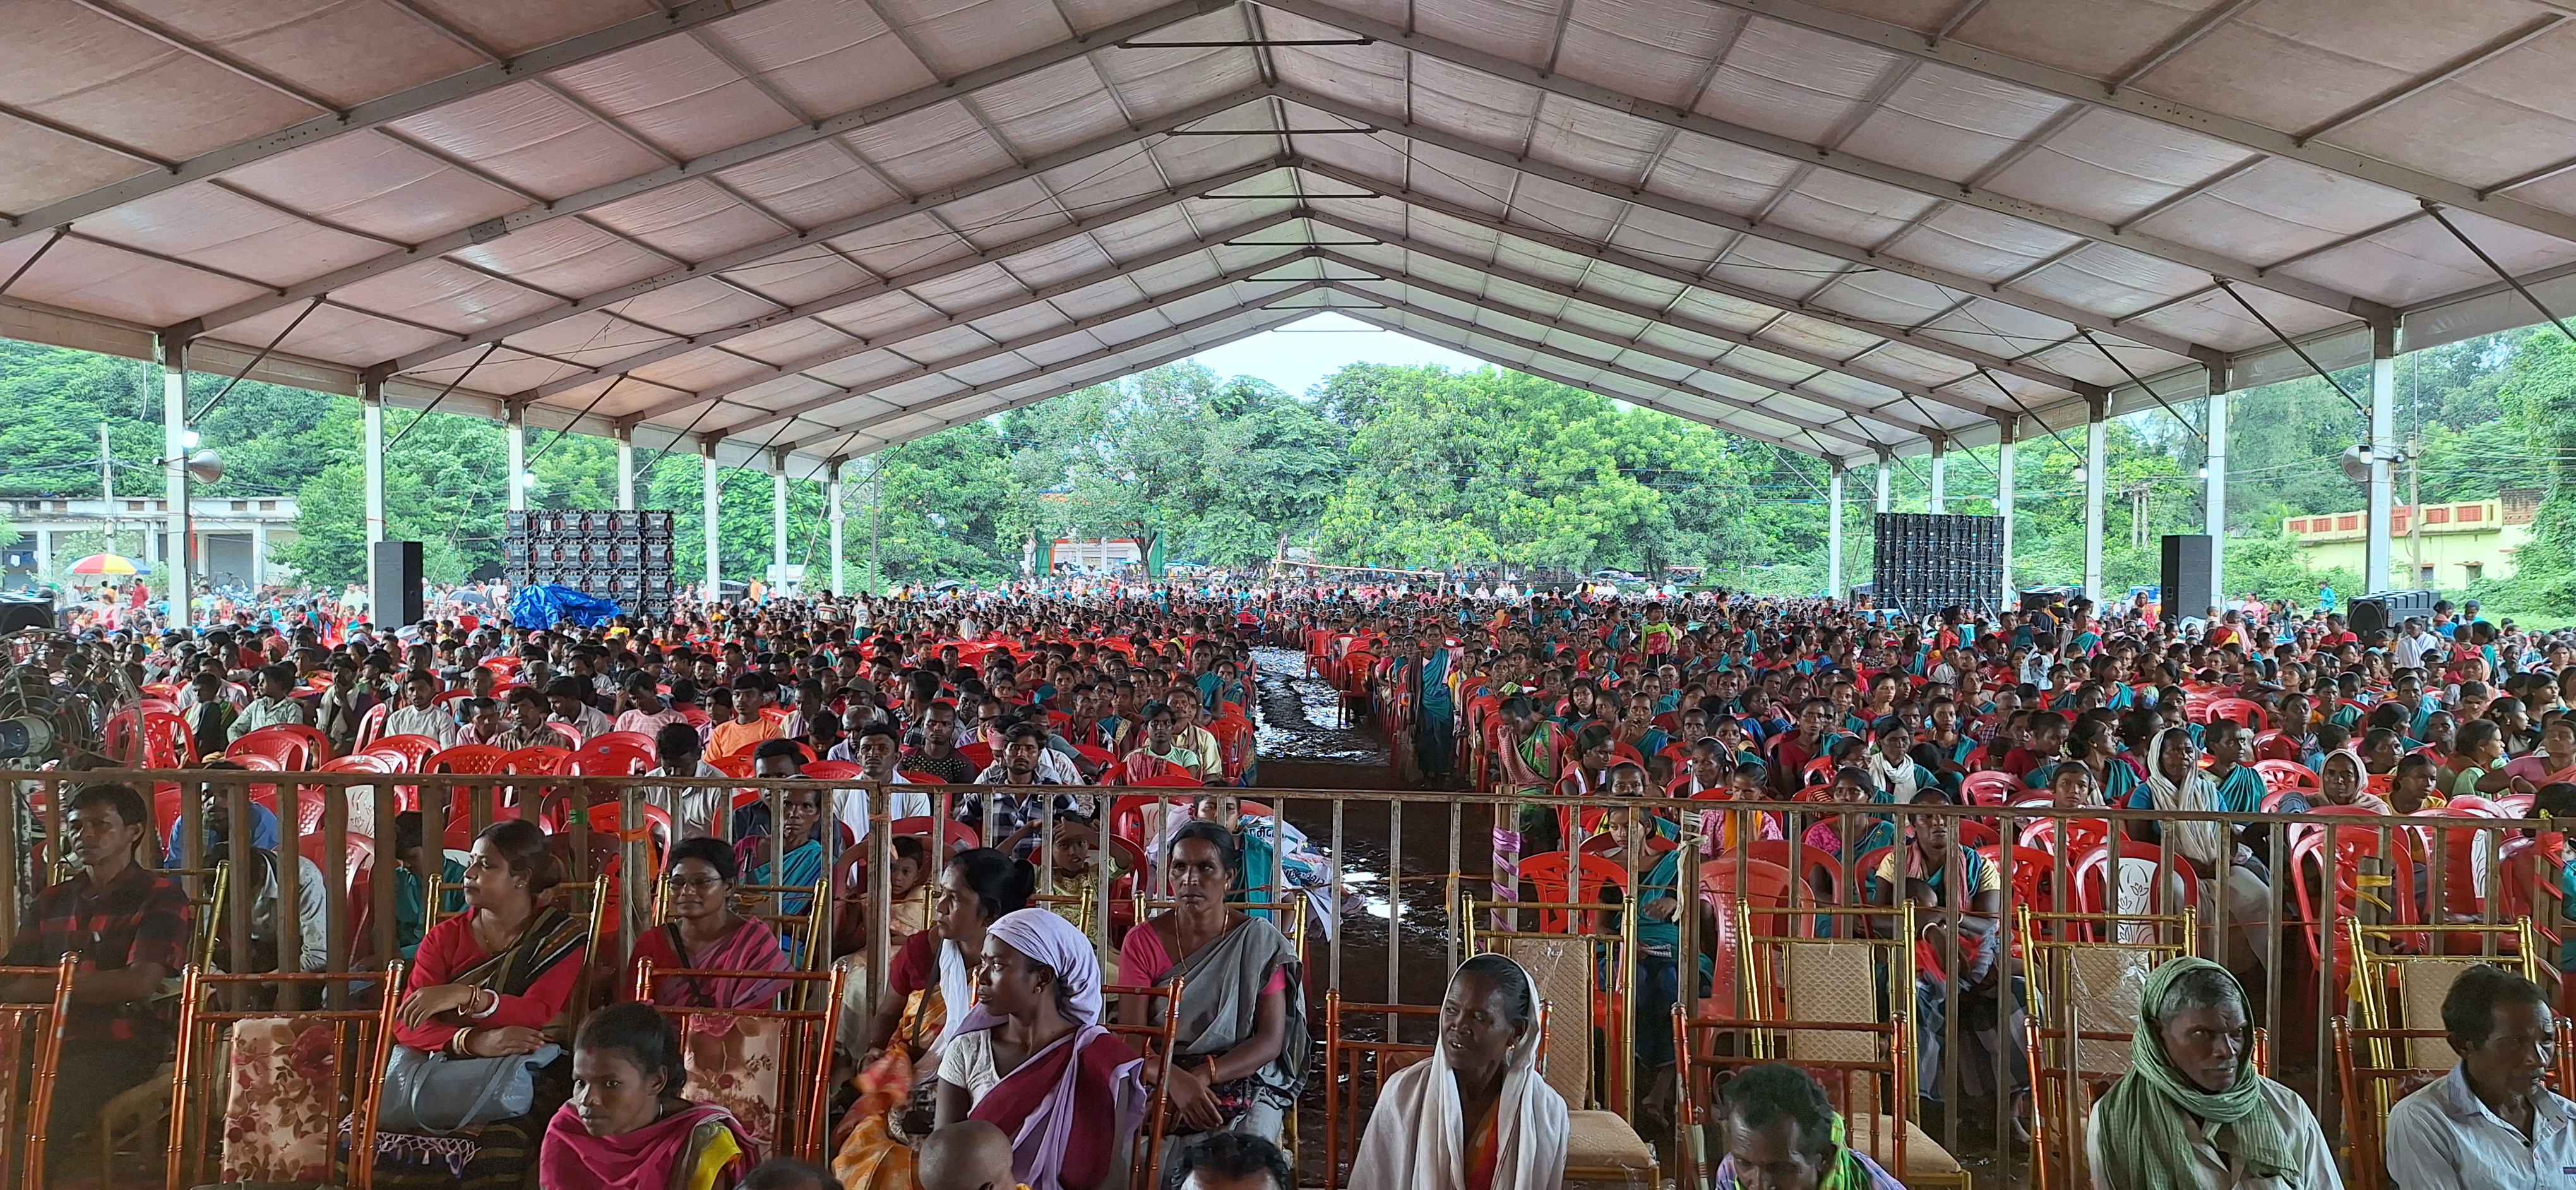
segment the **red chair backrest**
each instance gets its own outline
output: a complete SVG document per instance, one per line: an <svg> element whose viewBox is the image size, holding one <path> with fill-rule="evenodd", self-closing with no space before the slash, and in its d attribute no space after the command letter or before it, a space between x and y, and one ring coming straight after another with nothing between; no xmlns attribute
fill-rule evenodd
<svg viewBox="0 0 2576 1190"><path fill-rule="evenodd" d="M894 835L936 836L940 842L942 854L951 855L958 851L980 846L980 836L972 826L950 819L923 817L912 817L890 821L888 828Z"/></svg>
<svg viewBox="0 0 2576 1190"><path fill-rule="evenodd" d="M427 757L421 771L429 773L488 774L501 772L504 759L509 753L504 749L490 745L457 745L437 752Z"/></svg>
<svg viewBox="0 0 2576 1190"><path fill-rule="evenodd" d="M2026 786L2022 779L2009 772L1998 770L1985 770L1966 774L1962 779L1962 792L1970 803L1980 805L2003 805L2014 795L2025 790Z"/></svg>
<svg viewBox="0 0 2576 1190"><path fill-rule="evenodd" d="M588 776L632 776L646 774L659 765L658 759L651 747L637 747L623 739L611 739L615 732L593 739L574 751L571 759L572 771Z"/></svg>
<svg viewBox="0 0 2576 1190"><path fill-rule="evenodd" d="M2317 773L2295 760L2283 759L2266 759L2253 762L2252 767L2268 789L2276 792L2287 789L2305 791L2313 791L2321 788L2321 779Z"/></svg>
<svg viewBox="0 0 2576 1190"><path fill-rule="evenodd" d="M993 750L991 745L977 741L955 747L956 753L967 760L979 773L993 763Z"/></svg>
<svg viewBox="0 0 2576 1190"><path fill-rule="evenodd" d="M2120 840L2119 856L2123 871L2119 886L2126 892L2143 875L2149 895L2143 905L2124 905L2114 900L2105 885L2110 876L2110 848L2108 839L2076 858L2073 879L2078 912L2099 914L2115 911L2130 913L2173 912L2180 908L2164 901L2177 884L2183 904L2199 904L2199 882L2188 867L2176 859L2168 860L2160 847L2125 839ZM2180 873L2163 881L2167 887L2158 892L2149 869L2158 874Z"/></svg>
<svg viewBox="0 0 2576 1190"><path fill-rule="evenodd" d="M1568 852L1556 851L1521 857L1518 867L1519 878L1531 885L1537 901L1563 903L1589 903L1606 901L1602 888L1617 888L1624 902L1631 883L1622 865L1601 855L1585 852L1569 856ZM1568 928L1571 914L1564 910L1544 909L1539 911L1539 929L1545 933L1564 933ZM1584 933L1596 932L1598 913L1584 911ZM1569 866L1576 875L1569 876Z"/></svg>
<svg viewBox="0 0 2576 1190"><path fill-rule="evenodd" d="M432 737L412 734L382 737L365 750L377 754L389 754L401 758L400 768L391 771L422 772L427 759L442 750L439 742Z"/></svg>
<svg viewBox="0 0 2576 1190"><path fill-rule="evenodd" d="M804 764L801 776L819 780L853 780L863 778L864 768L855 762L823 760Z"/></svg>
<svg viewBox="0 0 2576 1190"><path fill-rule="evenodd" d="M2205 722L2230 721L2255 729L2258 733L2268 727L2268 718L2260 704L2244 698L2219 698L2208 701Z"/></svg>
<svg viewBox="0 0 2576 1190"><path fill-rule="evenodd" d="M247 763L253 756L274 762L276 771L309 771L326 756L316 754L310 740L286 726L273 726L252 731L231 742L224 752L226 758Z"/></svg>
<svg viewBox="0 0 2576 1190"><path fill-rule="evenodd" d="M615 744L638 749L651 753L657 748L657 741L654 736L642 732L624 731L611 731L602 733L586 741L586 745Z"/></svg>

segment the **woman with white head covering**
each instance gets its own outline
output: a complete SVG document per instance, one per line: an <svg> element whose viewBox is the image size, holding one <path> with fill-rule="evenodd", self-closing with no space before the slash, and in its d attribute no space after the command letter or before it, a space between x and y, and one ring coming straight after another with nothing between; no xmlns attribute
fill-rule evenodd
<svg viewBox="0 0 2576 1190"><path fill-rule="evenodd" d="M1012 1138L1014 1174L1028 1190L1091 1190L1110 1181L1134 1120L1123 1108L1135 1098L1119 1092L1132 1081L1133 1054L1098 1023L1102 1007L1102 982L1096 950L1079 928L1043 908L1014 910L989 926L976 976L980 1000L968 1011L942 1061L937 1113L939 1126L970 1118L994 1124Z"/></svg>
<svg viewBox="0 0 2576 1190"><path fill-rule="evenodd" d="M1455 972L1444 997L1434 1055L1385 1079L1350 1178L1350 1190L1560 1190L1570 1124L1565 1102L1535 1069L1540 1033L1531 979L1519 965L1502 955L1472 957Z"/></svg>
<svg viewBox="0 0 2576 1190"><path fill-rule="evenodd" d="M2315 804L2359 807L2377 814L2388 815L2394 813L2384 798L2366 791L2367 766L2358 750L2347 747L2328 754L2323 760L2320 772L2320 786Z"/></svg>
<svg viewBox="0 0 2576 1190"><path fill-rule="evenodd" d="M2256 964L2267 961L2271 890L2265 875L2225 822L2198 820L2165 823L2162 840L2180 866L2189 866L2202 882L2203 914L2223 881L2229 917L2241 928ZM2148 744L2148 777L2138 792L2148 809L2209 814L2219 810L2216 787L2198 766L2198 751L2185 728L2168 728L2158 732ZM2150 907L2122 904L2121 912L2145 912Z"/></svg>

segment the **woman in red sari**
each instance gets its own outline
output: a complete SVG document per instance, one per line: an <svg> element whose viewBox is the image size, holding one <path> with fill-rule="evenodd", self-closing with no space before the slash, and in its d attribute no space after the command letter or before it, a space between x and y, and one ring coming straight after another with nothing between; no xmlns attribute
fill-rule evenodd
<svg viewBox="0 0 2576 1190"><path fill-rule="evenodd" d="M756 1143L721 1105L690 1102L680 1094L688 1077L675 1027L649 1004L625 1003L592 1014L582 1025L572 1055L573 1094L549 1122L539 1160L539 1181L544 1190L726 1190L759 1160Z"/></svg>
<svg viewBox="0 0 2576 1190"><path fill-rule="evenodd" d="M976 977L981 996L942 1058L937 1113L940 1126L968 1118L992 1123L1012 1137L1014 1174L1027 1190L1095 1190L1123 1168L1137 1101L1133 1054L1098 1023L1102 1006L1101 977L1093 942L1071 923L1046 909L1022 909L1002 916L989 927Z"/></svg>

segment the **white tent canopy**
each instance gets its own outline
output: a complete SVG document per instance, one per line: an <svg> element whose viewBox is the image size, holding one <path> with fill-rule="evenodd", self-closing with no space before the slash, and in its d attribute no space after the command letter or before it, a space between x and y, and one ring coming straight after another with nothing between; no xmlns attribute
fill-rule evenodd
<svg viewBox="0 0 2576 1190"><path fill-rule="evenodd" d="M1483 358L1845 464L2034 434L2538 321L2532 301L2576 306L2575 6L2553 0L2453 0L2434 8L2337 0L695 0L33 0L0 8L0 218L0 334L324 389L587 432L800 473L1243 336L1329 303Z"/></svg>

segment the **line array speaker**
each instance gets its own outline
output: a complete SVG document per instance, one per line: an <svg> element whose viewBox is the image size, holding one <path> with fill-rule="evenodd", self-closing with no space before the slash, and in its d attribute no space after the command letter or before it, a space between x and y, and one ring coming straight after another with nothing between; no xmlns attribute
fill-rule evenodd
<svg viewBox="0 0 2576 1190"><path fill-rule="evenodd" d="M1920 616L1951 606L1973 607L1994 605L2002 596L2002 523L1999 517L1944 514L1878 513L1874 523L1875 599L1882 605L1895 605Z"/></svg>

